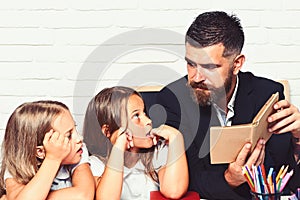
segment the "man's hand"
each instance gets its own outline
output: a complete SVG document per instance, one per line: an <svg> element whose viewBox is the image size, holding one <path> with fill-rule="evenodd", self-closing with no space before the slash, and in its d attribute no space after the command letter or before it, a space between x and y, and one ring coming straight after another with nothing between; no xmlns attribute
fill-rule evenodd
<svg viewBox="0 0 300 200"><path fill-rule="evenodd" d="M296 138L300 138L300 113L298 108L291 104L286 100L282 100L274 104L274 109L278 111L267 118L269 123L274 123L274 125L273 126L269 128L269 131L274 133L279 134L287 132L292 132L293 136Z"/></svg>
<svg viewBox="0 0 300 200"><path fill-rule="evenodd" d="M229 164L228 168L225 172L224 175L225 179L231 187L236 187L240 185L246 181L243 175L242 170L242 166L246 165L250 168L254 165L258 166L259 165L263 163L265 154L265 140L261 139L257 143L255 148L251 154L247 160L247 158L249 154L251 151L251 145L250 143L246 143L238 155L235 161L235 162Z"/></svg>

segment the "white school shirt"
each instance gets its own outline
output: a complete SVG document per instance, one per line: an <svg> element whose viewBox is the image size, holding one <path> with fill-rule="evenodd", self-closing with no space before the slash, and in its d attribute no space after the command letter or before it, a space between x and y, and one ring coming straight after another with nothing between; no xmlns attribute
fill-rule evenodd
<svg viewBox="0 0 300 200"><path fill-rule="evenodd" d="M89 158L88 151L85 144L83 144L82 151L83 149L83 153L82 153L80 162L77 164L65 166L61 166L54 180L53 181L51 188L51 190L56 190L65 188L73 186L72 185L72 175L75 169L81 164L85 163L89 163Z"/></svg>
<svg viewBox="0 0 300 200"><path fill-rule="evenodd" d="M121 200L150 200L150 192L159 190L159 185L148 176L145 174L144 170L145 168L140 159L133 168L128 168L124 166L123 183L121 196ZM155 150L153 158L153 166L157 173L161 167L165 166L167 161L168 147L167 145L163 145ZM93 175L98 177L102 176L105 168L105 164L96 156L90 156L90 164ZM111 188L112 190L115 188Z"/></svg>
<svg viewBox="0 0 300 200"><path fill-rule="evenodd" d="M61 166L56 176L53 181L51 188L51 190L56 190L65 188L73 186L72 185L72 175L74 171L80 164L87 163L89 162L89 158L88 151L85 144L83 144L82 148L83 152L81 156L81 159L79 163L78 164L70 165L66 166L66 165ZM6 180L8 178L13 178L11 174L6 169L4 176L4 180Z"/></svg>

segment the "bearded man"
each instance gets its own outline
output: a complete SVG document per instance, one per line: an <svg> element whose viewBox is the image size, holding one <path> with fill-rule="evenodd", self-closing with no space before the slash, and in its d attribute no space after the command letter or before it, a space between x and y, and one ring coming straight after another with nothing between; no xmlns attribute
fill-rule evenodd
<svg viewBox="0 0 300 200"><path fill-rule="evenodd" d="M241 54L244 43L244 31L237 16L218 11L202 13L196 18L187 31L185 45L186 49L187 75L166 86L158 93L156 103L162 106L166 113L166 119L162 119L162 115L152 117L154 124L167 124L180 130L184 137L189 169L189 190L197 191L203 199L250 199L250 189L242 172L242 166L246 165L251 168L251 166L264 164L267 170L273 166L277 172L282 165L289 165L290 169L294 169L294 175L286 187L285 192L295 191L300 184L299 168L295 161L292 142L293 137L300 138L300 114L297 108L284 99L283 87L280 83L264 78L255 76L249 72L240 72L245 60L245 56ZM221 164L211 165L210 158L209 130L211 126L227 126L250 123L263 105L274 92L279 92L280 100L273 108L279 111L269 117L268 122L273 125L268 130L274 133L267 142L261 139L257 143L254 150L250 150L250 144L246 142L234 162L227 164Z"/></svg>

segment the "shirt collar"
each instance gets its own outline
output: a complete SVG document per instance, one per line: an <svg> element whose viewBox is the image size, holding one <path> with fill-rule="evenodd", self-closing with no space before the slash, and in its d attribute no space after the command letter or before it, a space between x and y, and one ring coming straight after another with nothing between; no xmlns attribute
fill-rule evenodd
<svg viewBox="0 0 300 200"><path fill-rule="evenodd" d="M239 83L239 79L237 75L236 77L237 77L236 81L237 79L234 91L232 96L227 106L228 110L234 112L233 107L234 109L234 104L236 97L238 87Z"/></svg>
<svg viewBox="0 0 300 200"><path fill-rule="evenodd" d="M67 179L71 176L69 171L66 166L61 166L55 178L60 179Z"/></svg>

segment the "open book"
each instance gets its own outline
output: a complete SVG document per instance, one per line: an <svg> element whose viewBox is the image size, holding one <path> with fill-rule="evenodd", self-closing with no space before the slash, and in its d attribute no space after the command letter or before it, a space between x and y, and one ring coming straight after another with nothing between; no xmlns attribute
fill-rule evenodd
<svg viewBox="0 0 300 200"><path fill-rule="evenodd" d="M247 141L252 143L251 153L252 152L257 142L260 138L264 138L267 141L271 137L272 133L268 132L269 123L267 121L268 116L274 113L273 105L277 102L279 97L279 92L273 94L260 110L255 117L251 123L247 124L235 125L223 127L210 127L210 156L212 164L225 163L229 163L235 161L236 157Z"/></svg>

